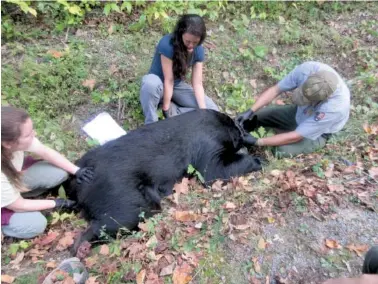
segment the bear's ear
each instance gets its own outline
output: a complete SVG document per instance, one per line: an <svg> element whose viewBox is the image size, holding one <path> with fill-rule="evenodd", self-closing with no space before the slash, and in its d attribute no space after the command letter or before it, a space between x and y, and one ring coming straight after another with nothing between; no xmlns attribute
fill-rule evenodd
<svg viewBox="0 0 378 284"><path fill-rule="evenodd" d="M243 126L244 130L248 132L249 132L253 131L258 128L258 122L257 115L253 115L252 119L244 121Z"/></svg>
<svg viewBox="0 0 378 284"><path fill-rule="evenodd" d="M229 129L228 132L231 138L233 148L236 149L240 149L242 146L242 139L243 131L240 129L236 127L232 130Z"/></svg>

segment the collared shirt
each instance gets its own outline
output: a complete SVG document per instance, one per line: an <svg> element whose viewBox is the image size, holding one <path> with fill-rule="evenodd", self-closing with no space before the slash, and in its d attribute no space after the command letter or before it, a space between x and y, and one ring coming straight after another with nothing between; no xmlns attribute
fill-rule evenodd
<svg viewBox="0 0 378 284"><path fill-rule="evenodd" d="M331 67L323 63L310 61L299 65L278 83L279 91L290 91L302 85L310 75L319 71L324 70L332 72L337 75L339 80L337 88L333 94L326 100L315 104L303 106L298 106L296 116L297 127L296 130L300 135L311 140L315 140L323 134L328 133L335 133L341 130L349 119L350 107L350 92L346 84L339 74Z"/></svg>

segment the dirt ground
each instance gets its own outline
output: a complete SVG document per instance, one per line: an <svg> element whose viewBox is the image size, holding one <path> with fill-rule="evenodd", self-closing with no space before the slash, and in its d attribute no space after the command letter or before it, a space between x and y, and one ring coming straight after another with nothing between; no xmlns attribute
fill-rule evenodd
<svg viewBox="0 0 378 284"><path fill-rule="evenodd" d="M368 98L378 104L377 88L368 86L363 78L361 70L375 74L378 60L378 38L368 33L368 29L378 30L377 16L378 8L372 4L366 10L328 16L326 20L309 22L305 25L293 24L287 18L287 23L253 20L240 34L232 28L231 20L220 23L208 23L207 60L204 74L206 93L216 101L224 111L232 115L242 110L229 101L230 91L236 91L240 82L246 86L241 93L237 104L245 103L244 92L253 98L289 71L296 63L307 60L318 60L328 63L342 75L351 87L353 107L350 120L345 130L321 151L316 158L278 160L264 150L253 154L262 155L268 162L264 170L251 183L254 189L240 193L236 190L222 192L221 202L234 202L237 208L229 213L220 231L225 237L224 242L219 242L216 252L204 257L205 261L196 267L192 283L268 283L272 284L303 283L320 283L329 278L360 275L365 249L358 253L347 247L351 245L364 245L370 247L378 244L378 181L367 174L369 169L377 166L378 160L368 158L377 148L377 133L364 133L363 123L376 124L376 114ZM101 92L108 88L109 67L116 65L118 69L117 74L112 77L121 86L136 84L136 90L127 90L127 94L135 91L134 97L123 103L124 111L120 117L120 100L112 100L108 103L94 103L89 94L85 96L86 102L75 107L69 130L77 133L74 140L67 140L67 148L78 156L89 148L80 129L83 123L101 111L107 111L125 128L132 129L143 123L138 106L137 92L141 77L147 72L152 54L161 32L154 29L138 33L106 33L112 20L108 20L103 26L82 26L69 32L67 43L62 43L65 35L56 35L20 42L6 49L9 44L2 46L2 66L22 64L24 58L30 56L34 61L49 49L62 49L67 45L78 45L88 60L88 78L96 78L95 91ZM319 198L334 198L327 208L327 212L312 210L322 206L322 202L303 193L301 188L290 189L283 197L279 193L282 189L279 179L272 183L271 171L278 170L284 174L291 170L302 175L315 171L313 167L321 164L322 172L326 172L332 164L339 168L334 176L320 178ZM2 247L2 274L17 276L16 283L37 283L37 278L50 271L45 264L53 261L57 263L69 255L67 251L59 252L50 249L39 264L26 257L16 268L10 261L8 250L11 243L9 238ZM206 192L199 190L188 194L182 204L165 207L164 216L176 208L195 209L206 200L210 203L219 200L217 189ZM345 192L334 195L325 189L328 183L342 184L348 175L345 171L347 165L340 163L340 158L359 166L349 177L356 180L364 179L364 183L345 186ZM125 273L120 260L116 258L118 271L103 272L100 267L91 267L89 275L98 275L100 283L130 283L122 278ZM229 219L232 214L241 215L252 223L244 233L248 237L233 238L227 228L231 225ZM251 48L257 45L265 45L269 50L264 59L244 59L241 50ZM69 219L52 228L64 231L72 228ZM20 45L25 52L16 56L11 51ZM290 198L285 211L276 204ZM229 92L221 88L228 84L232 86ZM335 248L326 245L326 240L332 241ZM210 225L214 225L215 221L206 216ZM366 186L366 196L362 191L362 186ZM117 273L122 277L110 278ZM256 207L245 210L251 204ZM165 283L173 283L167 277ZM288 100L285 95L283 100L286 104ZM101 261L108 260L101 255ZM265 201L271 206L264 207Z"/></svg>

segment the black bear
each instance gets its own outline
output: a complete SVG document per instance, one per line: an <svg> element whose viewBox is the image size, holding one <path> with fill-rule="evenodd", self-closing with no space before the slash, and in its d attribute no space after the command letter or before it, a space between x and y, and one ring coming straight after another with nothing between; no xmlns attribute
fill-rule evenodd
<svg viewBox="0 0 378 284"><path fill-rule="evenodd" d="M82 242L98 238L102 229L111 234L116 233L120 227L125 227L130 230L135 229L140 221L140 213L144 212L144 217L149 217L160 210L160 199L172 193L174 184L184 177L190 164L203 175L206 184L219 179L227 180L233 177L262 169L259 159L249 155L237 153L243 145L246 133L227 115L211 110L197 110L158 122L142 126L117 139L91 150L76 162L79 167L93 167L95 176L91 182L87 183L77 184L75 178L67 182L67 193L70 198L78 201L78 205L89 224L89 228L76 240L73 250L76 251Z"/></svg>

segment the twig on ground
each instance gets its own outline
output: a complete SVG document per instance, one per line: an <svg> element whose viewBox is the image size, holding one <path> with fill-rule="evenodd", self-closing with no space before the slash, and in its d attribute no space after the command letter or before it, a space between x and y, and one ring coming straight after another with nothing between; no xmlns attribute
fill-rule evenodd
<svg viewBox="0 0 378 284"><path fill-rule="evenodd" d="M68 27L66 33L64 42L67 42L68 38L68 34L70 29L70 27Z"/></svg>
<svg viewBox="0 0 378 284"><path fill-rule="evenodd" d="M193 282L193 281L195 278L204 267L207 263L209 259L210 258L207 258L202 266L201 268L200 266L200 270L199 268L196 273L192 278L188 284L194 283Z"/></svg>

